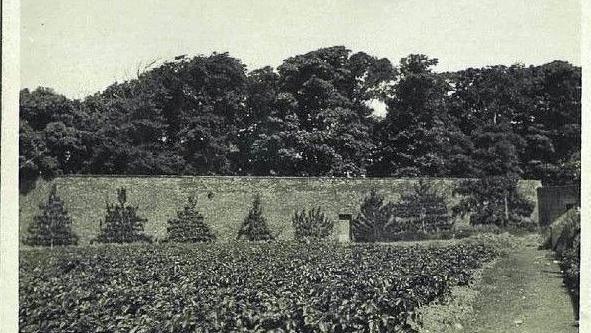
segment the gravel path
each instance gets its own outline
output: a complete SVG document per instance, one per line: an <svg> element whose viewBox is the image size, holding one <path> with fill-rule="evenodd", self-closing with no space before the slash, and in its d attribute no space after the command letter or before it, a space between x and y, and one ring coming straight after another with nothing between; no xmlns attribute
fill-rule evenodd
<svg viewBox="0 0 591 333"><path fill-rule="evenodd" d="M474 320L463 328L462 332L504 332L511 333L516 332L539 333L573 333L578 332L574 317L572 304L569 296L562 282L562 277L558 263L554 261L550 251L538 250L533 246L529 246L518 249L511 254L501 259L492 267L484 272L480 294L475 305L476 314Z"/></svg>

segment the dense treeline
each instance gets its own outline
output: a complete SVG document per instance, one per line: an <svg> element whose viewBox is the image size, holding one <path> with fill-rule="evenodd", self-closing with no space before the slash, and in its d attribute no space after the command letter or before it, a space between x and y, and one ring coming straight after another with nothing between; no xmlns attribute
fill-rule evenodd
<svg viewBox="0 0 591 333"><path fill-rule="evenodd" d="M445 176L460 177L515 176L542 180L546 183L567 183L579 180L581 120L581 69L561 60L538 66L494 66L443 73L433 72L438 60L422 55L410 55L395 65L362 52L352 54L346 47L338 46L318 50L287 59L275 69L266 67L248 72L241 61L225 53L191 58L181 56L139 75L137 79L111 85L103 91L79 100L71 100L46 88L20 91L20 178L25 187L40 176L46 178L62 174L167 174L212 175L367 176ZM384 118L375 116L370 101L383 100L388 110Z"/></svg>

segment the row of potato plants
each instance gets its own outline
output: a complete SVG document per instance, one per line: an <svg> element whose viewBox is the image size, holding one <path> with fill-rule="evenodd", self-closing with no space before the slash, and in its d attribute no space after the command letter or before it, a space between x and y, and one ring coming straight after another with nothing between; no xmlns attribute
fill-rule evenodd
<svg viewBox="0 0 591 333"><path fill-rule="evenodd" d="M498 248L490 241L468 239L445 245L431 246L401 246L378 244L358 244L282 242L245 243L241 242L182 245L149 244L141 246L62 247L49 251L30 249L22 253L20 259L20 332L342 332L414 332L413 322L421 322L416 313L417 308L442 299L452 286L469 284L474 269L498 255Z"/></svg>

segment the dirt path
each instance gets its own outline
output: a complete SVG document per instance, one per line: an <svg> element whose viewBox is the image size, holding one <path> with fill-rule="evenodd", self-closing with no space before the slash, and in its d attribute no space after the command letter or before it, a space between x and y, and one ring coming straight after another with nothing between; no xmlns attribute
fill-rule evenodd
<svg viewBox="0 0 591 333"><path fill-rule="evenodd" d="M536 250L535 246L529 246L517 250L506 257L501 259L492 267L483 273L482 287L475 305L475 319L464 327L463 332L490 332L565 333L578 332L574 318L572 305L568 294L562 283L562 278L558 264L553 261L551 251Z"/></svg>

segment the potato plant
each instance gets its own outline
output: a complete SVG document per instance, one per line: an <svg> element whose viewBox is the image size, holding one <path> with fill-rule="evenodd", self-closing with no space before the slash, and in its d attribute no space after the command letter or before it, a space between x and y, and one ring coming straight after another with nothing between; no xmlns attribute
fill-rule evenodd
<svg viewBox="0 0 591 333"><path fill-rule="evenodd" d="M441 299L455 285L468 284L473 270L497 255L493 247L482 241L463 241L443 246L397 246L393 245L279 242L263 243L163 244L109 245L81 248L57 248L50 251L31 249L21 252L20 291L20 332L326 332L412 332L409 321L416 318L415 309Z"/></svg>

